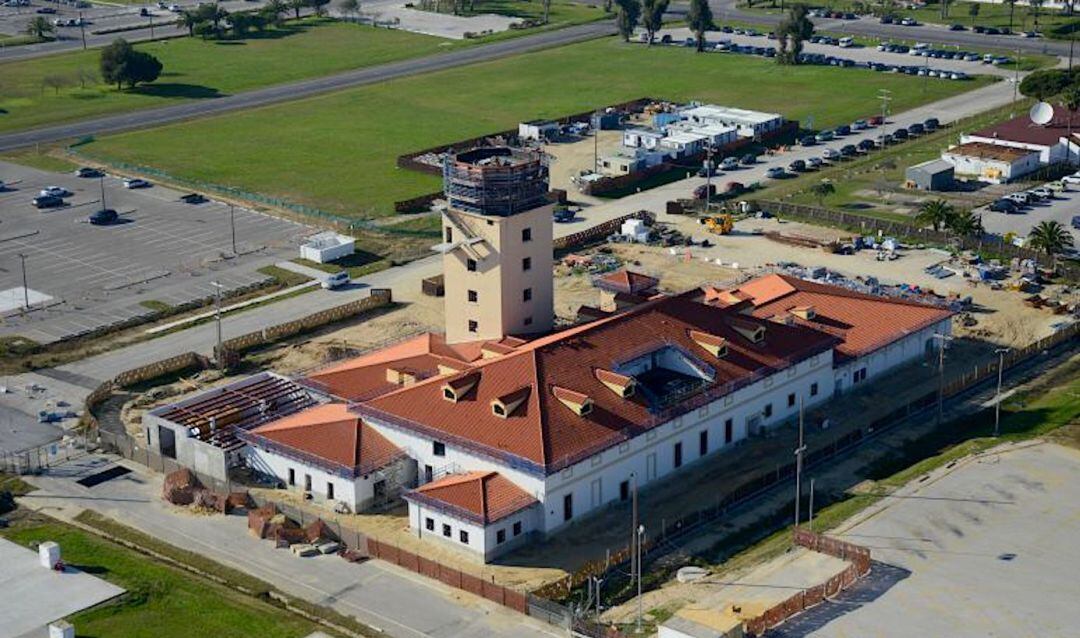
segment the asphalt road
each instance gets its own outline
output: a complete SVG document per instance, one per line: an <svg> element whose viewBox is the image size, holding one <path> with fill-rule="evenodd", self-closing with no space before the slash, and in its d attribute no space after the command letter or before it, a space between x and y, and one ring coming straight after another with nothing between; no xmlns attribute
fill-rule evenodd
<svg viewBox="0 0 1080 638"><path fill-rule="evenodd" d="M89 120L0 135L0 152L28 146L161 125L187 119L258 107L374 83L481 62L612 34L615 28L608 22L594 22L586 24L454 51L297 82L283 84L215 99L186 102L172 106L120 114Z"/></svg>

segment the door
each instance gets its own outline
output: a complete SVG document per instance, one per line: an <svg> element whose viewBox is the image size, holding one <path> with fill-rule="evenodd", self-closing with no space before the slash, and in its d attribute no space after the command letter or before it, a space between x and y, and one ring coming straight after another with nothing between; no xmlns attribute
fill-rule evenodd
<svg viewBox="0 0 1080 638"><path fill-rule="evenodd" d="M656 453L651 453L647 456L646 479L651 481L655 479L657 474Z"/></svg>
<svg viewBox="0 0 1080 638"><path fill-rule="evenodd" d="M591 482L591 508L598 508L602 503L602 486L601 479L597 478Z"/></svg>
<svg viewBox="0 0 1080 638"><path fill-rule="evenodd" d="M175 459L176 453L175 432L170 428L165 427L158 425L159 452L162 456Z"/></svg>

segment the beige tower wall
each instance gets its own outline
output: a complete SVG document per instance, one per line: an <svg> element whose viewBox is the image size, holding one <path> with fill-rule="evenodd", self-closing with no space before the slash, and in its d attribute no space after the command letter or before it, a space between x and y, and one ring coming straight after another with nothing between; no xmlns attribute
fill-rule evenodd
<svg viewBox="0 0 1080 638"><path fill-rule="evenodd" d="M454 211L443 215L444 238L447 228L451 228L454 242L462 241L468 236L479 237L484 240L447 252L444 256L445 296L445 333L449 344L478 340L496 340L504 336L551 331L553 324L553 204L506 217L490 216ZM470 257L477 261L475 273L467 269ZM531 239L523 242L523 232L527 227L531 232ZM525 258L532 260L529 270L522 268ZM476 302L469 302L469 290L476 293ZM531 289L531 300L525 301L523 292ZM469 330L469 321L476 321L476 332Z"/></svg>

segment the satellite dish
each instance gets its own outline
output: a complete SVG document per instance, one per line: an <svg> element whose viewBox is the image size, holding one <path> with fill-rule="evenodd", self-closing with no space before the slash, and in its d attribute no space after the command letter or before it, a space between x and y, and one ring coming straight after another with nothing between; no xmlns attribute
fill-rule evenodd
<svg viewBox="0 0 1080 638"><path fill-rule="evenodd" d="M1038 102L1029 110L1029 117L1034 124L1039 125L1044 125L1048 123L1053 119L1054 113L1054 109L1049 103L1043 102Z"/></svg>

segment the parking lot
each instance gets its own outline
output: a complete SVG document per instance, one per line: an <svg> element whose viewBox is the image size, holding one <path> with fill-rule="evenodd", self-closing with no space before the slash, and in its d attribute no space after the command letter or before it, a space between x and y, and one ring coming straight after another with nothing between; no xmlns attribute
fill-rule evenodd
<svg viewBox="0 0 1080 638"><path fill-rule="evenodd" d="M1080 519L1080 451L1047 443L979 458L888 499L885 510L869 515L840 537L870 548L875 559L910 573L871 602L851 604L841 615L818 629L805 632L783 632L776 635L832 637L879 636L951 636L955 638L998 636L1074 636L1080 619L1080 586L1075 575L1080 566L1080 548L1075 541L1076 522Z"/></svg>
<svg viewBox="0 0 1080 638"><path fill-rule="evenodd" d="M1021 237L1026 237L1034 226L1044 221L1057 221L1071 231L1075 244L1080 248L1080 229L1072 228L1071 219L1080 214L1080 186L1070 185L1068 191L1057 193L1053 199L1036 202L1022 208L1018 213L1010 214L989 211L985 206L975 211L982 215L983 225L988 232L1000 234L1011 232Z"/></svg>
<svg viewBox="0 0 1080 638"><path fill-rule="evenodd" d="M216 292L211 282L220 281L224 294L256 287L271 279L256 270L293 254L301 238L312 230L300 224L239 208L234 209L236 249L233 253L229 205L211 200L194 205L179 201L183 193L156 185L137 190L126 190L118 177L106 176L103 180L51 173L0 162L0 179L9 185L0 195L0 308L0 335L16 334L44 343L74 337L152 314L162 304L174 306L211 298ZM42 188L55 185L72 191L61 208L37 210L30 202ZM90 214L101 208L102 186L108 207L119 212L119 220L106 226L86 223ZM31 306L30 312L24 312L22 269L24 258Z"/></svg>

